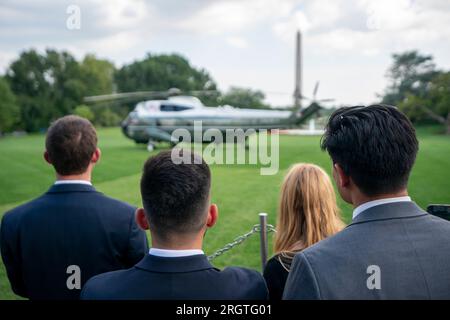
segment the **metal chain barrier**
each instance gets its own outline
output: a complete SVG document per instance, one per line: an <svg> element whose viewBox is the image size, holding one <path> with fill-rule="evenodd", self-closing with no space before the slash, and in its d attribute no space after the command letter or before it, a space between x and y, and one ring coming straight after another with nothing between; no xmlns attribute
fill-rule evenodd
<svg viewBox="0 0 450 320"><path fill-rule="evenodd" d="M230 250L236 246L241 244L251 236L254 234L259 233L261 232L261 228L260 224L255 224L250 231L236 238L231 242L227 244L223 247L214 252L212 255L208 256L208 260L210 261L220 256L226 252ZM267 233L276 232L276 230L274 226L269 224L267 224Z"/></svg>

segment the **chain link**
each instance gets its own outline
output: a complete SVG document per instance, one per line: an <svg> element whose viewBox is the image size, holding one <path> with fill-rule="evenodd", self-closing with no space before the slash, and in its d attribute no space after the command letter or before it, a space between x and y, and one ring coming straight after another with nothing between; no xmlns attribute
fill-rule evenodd
<svg viewBox="0 0 450 320"><path fill-rule="evenodd" d="M259 224L255 224L250 231L236 238L231 242L227 244L223 247L214 252L212 255L208 256L208 260L210 261L214 259L235 247L235 246L239 245L253 235L253 234L261 232L261 228ZM267 224L267 233L276 232L276 230L274 226L270 224Z"/></svg>

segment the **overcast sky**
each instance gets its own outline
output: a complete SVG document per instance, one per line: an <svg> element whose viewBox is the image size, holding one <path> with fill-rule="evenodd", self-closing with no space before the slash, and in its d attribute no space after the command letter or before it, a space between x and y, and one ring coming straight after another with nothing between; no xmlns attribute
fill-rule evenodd
<svg viewBox="0 0 450 320"><path fill-rule="evenodd" d="M320 80L319 98L335 98L337 104L366 104L376 101L376 93L381 93L386 85L385 72L391 62L391 53L414 49L434 56L436 64L443 69L450 69L450 0L240 0L232 1L210 0L122 0L41 0L0 0L0 73L4 73L9 63L22 51L33 47L39 50L49 47L68 50L80 59L87 53L95 53L98 57L110 59L118 66L144 57L147 52L158 53L178 52L188 58L194 66L207 69L223 91L232 85L264 90L269 103L280 105L291 104L294 85L294 68L295 30L300 27L303 33L303 60L304 95L311 95L315 82ZM67 29L67 7L77 5L81 11L81 29Z"/></svg>

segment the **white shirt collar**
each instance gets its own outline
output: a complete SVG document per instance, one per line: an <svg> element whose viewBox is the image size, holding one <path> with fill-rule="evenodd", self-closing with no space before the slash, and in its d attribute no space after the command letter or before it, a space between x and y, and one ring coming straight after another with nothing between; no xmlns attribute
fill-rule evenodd
<svg viewBox="0 0 450 320"><path fill-rule="evenodd" d="M151 255L157 256L160 257L181 257L204 254L203 250L198 249L180 250L159 249L157 248L150 248L149 253Z"/></svg>
<svg viewBox="0 0 450 320"><path fill-rule="evenodd" d="M84 180L59 180L55 181L54 185L72 184L81 184L88 185L92 186L92 183L90 181Z"/></svg>
<svg viewBox="0 0 450 320"><path fill-rule="evenodd" d="M364 203L360 205L353 210L353 218L351 219L354 219L362 212L368 209L379 205L397 202L410 202L411 198L408 196L403 196L401 197L387 198L383 199L375 200Z"/></svg>

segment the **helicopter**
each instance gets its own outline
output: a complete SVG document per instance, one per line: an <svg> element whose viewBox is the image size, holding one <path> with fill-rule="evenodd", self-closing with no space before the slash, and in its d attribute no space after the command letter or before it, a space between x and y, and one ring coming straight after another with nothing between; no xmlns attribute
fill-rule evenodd
<svg viewBox="0 0 450 320"><path fill-rule="evenodd" d="M200 99L192 95L182 95L180 90L173 88L165 92L151 92L147 94L169 95L166 99L145 100L137 103L135 107L121 123L123 134L137 143L146 143L149 151L153 150L158 142L167 142L174 145L179 142L172 134L176 129L183 128L193 133L195 129L195 123L201 121L202 130L217 129L223 132L232 129L240 129L244 130L253 129L257 132L261 130L284 129L290 129L298 126L307 120L321 109L319 102L330 101L332 99L313 100L307 108L296 108L292 111L236 108L228 105L213 107L204 106ZM115 99L114 95L110 95L107 99ZM97 95L97 101L104 100L106 96L100 99ZM119 94L126 98L130 96ZM316 93L318 86L318 82L315 88ZM93 100L85 100L90 103Z"/></svg>
<svg viewBox="0 0 450 320"><path fill-rule="evenodd" d="M195 129L195 124L201 122L201 130L216 129L222 132L232 129L240 129L244 130L252 129L256 132L263 130L288 129L296 127L303 123L321 109L320 102L332 101L332 99L315 99L320 82L316 83L313 93L313 98L309 99L301 94L301 34L297 31L296 74L296 82L294 94L294 107L292 111L284 110L252 109L240 108L227 105L215 107L205 106L195 95L208 94L216 91L212 90L202 90L183 92L177 88L172 88L166 91L145 91L118 93L87 97L83 100L87 103L92 103L121 100L123 101L140 100L135 107L121 123L123 134L137 143L146 143L149 151L153 150L158 142L167 142L175 146L179 141L172 133L180 127L193 133ZM310 104L306 108L301 108L301 100L311 100Z"/></svg>

